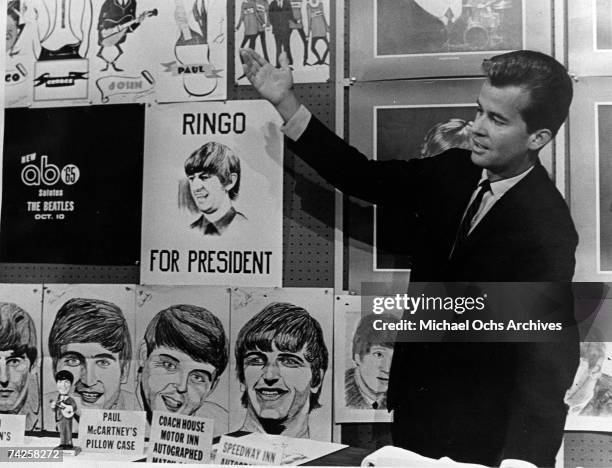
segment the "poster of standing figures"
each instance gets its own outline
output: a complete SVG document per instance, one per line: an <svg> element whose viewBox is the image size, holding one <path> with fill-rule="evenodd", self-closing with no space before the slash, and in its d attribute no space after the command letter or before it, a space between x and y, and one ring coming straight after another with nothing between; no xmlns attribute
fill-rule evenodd
<svg viewBox="0 0 612 468"><path fill-rule="evenodd" d="M283 140L280 131L281 119L269 103L261 101L233 101L229 103L191 104L148 108L146 115L142 226L141 281L148 284L184 284L280 286L282 271L282 212Z"/></svg>
<svg viewBox="0 0 612 468"><path fill-rule="evenodd" d="M274 66L279 67L279 55L284 51L287 55L295 83L316 82L327 82L330 76L331 48L330 39L331 23L330 0L235 0L235 57L236 83L243 85L249 84L242 67L239 55L240 48L251 48Z"/></svg>
<svg viewBox="0 0 612 468"><path fill-rule="evenodd" d="M227 52L226 29L227 5L226 0L164 0L157 5L159 17L157 23L156 40L153 44L158 62L156 66L157 98L159 102L173 102L197 100L218 100L226 98L227 68Z"/></svg>

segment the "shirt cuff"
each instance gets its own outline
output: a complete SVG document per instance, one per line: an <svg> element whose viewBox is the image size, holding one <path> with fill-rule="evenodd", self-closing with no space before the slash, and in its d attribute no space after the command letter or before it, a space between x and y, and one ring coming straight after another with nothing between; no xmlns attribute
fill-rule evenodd
<svg viewBox="0 0 612 468"><path fill-rule="evenodd" d="M293 141L297 141L301 136L306 129L309 123L312 116L311 112L302 104L290 119L283 125L281 129L284 134Z"/></svg>
<svg viewBox="0 0 612 468"><path fill-rule="evenodd" d="M501 462L500 468L537 468L537 466L529 462L523 460L513 459L506 459Z"/></svg>

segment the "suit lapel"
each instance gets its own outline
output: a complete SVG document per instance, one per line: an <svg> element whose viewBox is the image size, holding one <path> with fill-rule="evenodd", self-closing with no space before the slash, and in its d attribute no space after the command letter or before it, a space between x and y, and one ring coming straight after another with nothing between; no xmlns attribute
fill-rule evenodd
<svg viewBox="0 0 612 468"><path fill-rule="evenodd" d="M540 164L536 164L532 171L508 191L504 195L500 200L496 202L474 229L453 257L455 259L470 252L475 245L479 245L481 239L488 237L492 231L501 230L505 231L515 225L521 219L521 210L524 205L529 202L529 197L534 193L533 186L539 183L542 177L548 177L544 169Z"/></svg>

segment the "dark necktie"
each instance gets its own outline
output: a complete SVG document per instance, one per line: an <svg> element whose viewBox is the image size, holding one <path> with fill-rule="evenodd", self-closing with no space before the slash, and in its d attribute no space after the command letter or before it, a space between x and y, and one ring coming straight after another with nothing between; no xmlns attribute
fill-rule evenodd
<svg viewBox="0 0 612 468"><path fill-rule="evenodd" d="M458 230L455 245L455 250L459 244L460 244L466 240L470 231L473 218L477 213L480 207L484 194L490 191L491 186L489 180L485 179L479 183L479 190L476 196L468 208Z"/></svg>

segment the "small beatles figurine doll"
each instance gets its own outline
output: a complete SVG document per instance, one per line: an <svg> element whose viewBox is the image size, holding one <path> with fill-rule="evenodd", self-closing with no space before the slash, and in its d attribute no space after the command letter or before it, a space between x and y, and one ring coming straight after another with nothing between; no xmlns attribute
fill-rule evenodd
<svg viewBox="0 0 612 468"><path fill-rule="evenodd" d="M74 379L72 373L66 370L61 370L55 374L55 378L58 392L57 400L51 402L51 408L55 410L55 417L56 423L60 436L60 444L56 449L63 450L71 450L74 448L72 442L72 421L77 409L77 405L74 399L68 396L70 389Z"/></svg>

